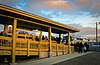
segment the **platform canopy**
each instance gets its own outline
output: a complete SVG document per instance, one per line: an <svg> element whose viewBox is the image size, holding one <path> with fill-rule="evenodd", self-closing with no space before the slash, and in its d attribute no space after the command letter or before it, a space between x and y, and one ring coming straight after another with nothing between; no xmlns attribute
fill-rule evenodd
<svg viewBox="0 0 100 65"><path fill-rule="evenodd" d="M75 33L73 32L77 32L81 31L75 28L73 28L69 26L67 26L63 24L50 20L46 18L40 17L42 16L38 16L34 14L33 14L20 10L18 10L18 9L7 6L0 4L0 24L4 24L13 25L14 18L15 19L17 19L17 28L27 29L34 30L32 29L37 29L43 31L48 31L48 28L51 27L52 29L52 33L60 33L64 34L68 32Z"/></svg>

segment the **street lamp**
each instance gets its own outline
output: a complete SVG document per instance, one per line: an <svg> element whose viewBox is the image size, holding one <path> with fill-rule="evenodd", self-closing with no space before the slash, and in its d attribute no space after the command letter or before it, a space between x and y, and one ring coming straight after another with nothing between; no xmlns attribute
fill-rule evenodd
<svg viewBox="0 0 100 65"><path fill-rule="evenodd" d="M97 28L98 30L97 25L100 24L100 22L96 22L96 42L98 42L98 31Z"/></svg>

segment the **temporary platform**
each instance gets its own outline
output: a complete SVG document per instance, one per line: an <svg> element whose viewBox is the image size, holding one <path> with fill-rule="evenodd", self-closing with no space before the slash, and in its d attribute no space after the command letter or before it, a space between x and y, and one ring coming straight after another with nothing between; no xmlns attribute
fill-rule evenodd
<svg viewBox="0 0 100 65"><path fill-rule="evenodd" d="M0 54L1 56L8 55L12 56L12 63L15 63L15 56L28 56L37 55L41 58L55 56L61 55L74 52L74 47L72 46L70 46L70 33L79 32L80 30L73 28L69 26L63 25L65 24L58 23L54 21L38 16L34 14L29 13L24 11L18 10L18 9L7 6L0 4L0 24L3 24L4 26L4 30L8 35L7 37L3 36L0 36ZM31 29L29 30L38 29L40 31L39 40L40 41L36 41L34 38L34 36L23 34L17 34L16 31L17 28L26 29ZM51 38L51 33L58 33L60 37L62 33L63 34L68 33L68 45L65 45L60 42L60 43L59 45L56 41L52 41ZM48 40L42 40L42 31L44 31L48 32ZM12 25L13 29L12 28L12 33L8 33L8 25Z"/></svg>

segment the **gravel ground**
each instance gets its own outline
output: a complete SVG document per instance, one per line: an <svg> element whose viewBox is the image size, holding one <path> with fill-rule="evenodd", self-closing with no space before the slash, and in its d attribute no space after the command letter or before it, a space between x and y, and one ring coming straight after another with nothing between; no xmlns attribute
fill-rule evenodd
<svg viewBox="0 0 100 65"><path fill-rule="evenodd" d="M93 53L92 53L85 55L75 58L68 60L66 60L66 61L55 64L53 65L100 65L100 52L95 52Z"/></svg>

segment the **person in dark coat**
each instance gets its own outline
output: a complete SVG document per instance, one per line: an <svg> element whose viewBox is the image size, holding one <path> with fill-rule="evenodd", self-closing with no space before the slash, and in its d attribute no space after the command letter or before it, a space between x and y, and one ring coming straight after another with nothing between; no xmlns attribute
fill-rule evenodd
<svg viewBox="0 0 100 65"><path fill-rule="evenodd" d="M82 53L83 51L84 44L83 46L82 42L80 42L79 45L79 53Z"/></svg>
<svg viewBox="0 0 100 65"><path fill-rule="evenodd" d="M60 45L61 37L57 37L56 39L57 43L59 43Z"/></svg>
<svg viewBox="0 0 100 65"><path fill-rule="evenodd" d="M39 39L37 35L35 39L37 41L39 41Z"/></svg>
<svg viewBox="0 0 100 65"><path fill-rule="evenodd" d="M75 45L76 51L77 52L79 52L79 43L78 41Z"/></svg>
<svg viewBox="0 0 100 65"><path fill-rule="evenodd" d="M85 52L89 51L89 44L85 43L84 43L85 48L86 46L86 51Z"/></svg>
<svg viewBox="0 0 100 65"><path fill-rule="evenodd" d="M4 35L3 34L2 30L0 33L0 36Z"/></svg>

